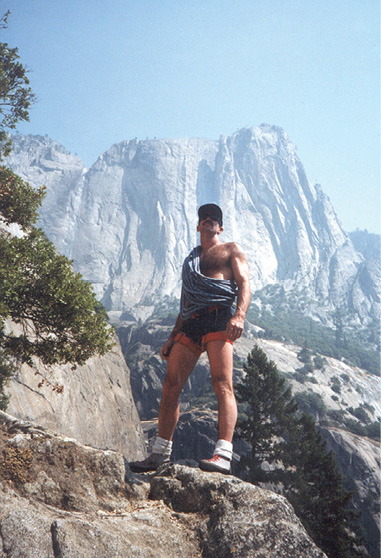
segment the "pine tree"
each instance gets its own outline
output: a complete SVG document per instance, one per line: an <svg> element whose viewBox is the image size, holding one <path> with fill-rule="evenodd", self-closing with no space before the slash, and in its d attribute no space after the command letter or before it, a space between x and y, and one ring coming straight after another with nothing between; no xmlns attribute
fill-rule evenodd
<svg viewBox="0 0 381 558"><path fill-rule="evenodd" d="M287 433L287 441L283 443L281 455L282 463L285 468L284 483L284 493L291 503L309 533L319 547L331 558L352 558L364 556L363 552L360 548L360 541L354 532L358 530L356 514L350 509L351 494L342 487L342 479L333 456L332 452L328 451L325 443L311 416L304 413L300 416L296 417Z"/></svg>
<svg viewBox="0 0 381 558"><path fill-rule="evenodd" d="M318 546L331 558L359 558L365 556L354 533L357 528L357 518L350 509L351 494L343 489L341 477L331 452L328 452L314 421L309 415L299 413L297 404L285 379L280 377L276 366L259 347L255 346L249 355L242 380L237 386L237 398L241 406L246 405L246 413L238 419L238 431L240 436L248 442L251 448L251 455L241 460L249 468L249 480L255 484L276 481L282 492L287 496L307 530ZM262 467L265 461L276 465L275 470L269 471Z"/></svg>
<svg viewBox="0 0 381 558"><path fill-rule="evenodd" d="M53 245L41 230L33 226L38 214L38 209L45 189L34 191L30 186L8 169L0 166L0 408L6 409L7 399L3 391L6 382L13 374L19 364L26 363L33 367L38 361L47 367L57 364L82 364L93 355L105 355L113 345L113 329L108 325L105 310L96 299L90 284L83 281L79 273L74 272L70 260L57 253ZM19 234L12 234L9 225L17 225Z"/></svg>
<svg viewBox="0 0 381 558"><path fill-rule="evenodd" d="M247 466L249 470L249 481L255 483L269 479L270 472L264 473L262 466L264 461L272 463L277 459L280 446L279 437L284 430L298 408L297 404L292 397L291 389L286 383L285 379L281 378L274 363L268 360L265 353L256 345L248 356L248 360L244 367L245 374L241 382L236 387L238 401L246 405L246 412L244 416L240 415L237 426L242 438L248 441L251 448L251 458L242 458L242 467ZM275 480L277 471L273 471L271 480Z"/></svg>

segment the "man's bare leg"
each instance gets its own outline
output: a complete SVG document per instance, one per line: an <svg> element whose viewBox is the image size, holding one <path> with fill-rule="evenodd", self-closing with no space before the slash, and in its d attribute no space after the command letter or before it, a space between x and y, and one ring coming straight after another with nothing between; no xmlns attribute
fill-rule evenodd
<svg viewBox="0 0 381 558"><path fill-rule="evenodd" d="M168 359L167 372L164 380L159 414L158 435L154 445L152 454L142 461L133 462L129 463L131 471L136 472L146 472L156 470L160 465L169 461L172 448L172 439L179 416L179 396L199 357L187 347L179 343L174 343Z"/></svg>
<svg viewBox="0 0 381 558"><path fill-rule="evenodd" d="M214 456L210 459L205 459L200 461L200 468L205 471L216 472L221 472L227 474L231 473L231 461L233 450L232 441L237 418L237 406L233 386L233 348L231 344L224 341L217 340L207 343L207 352L210 365L213 387L218 400L219 418L219 439L215 447Z"/></svg>
<svg viewBox="0 0 381 558"><path fill-rule="evenodd" d="M233 346L229 343L220 340L212 341L207 344L207 352L209 360L213 387L218 400L219 438L232 443L237 418L237 406L233 386Z"/></svg>
<svg viewBox="0 0 381 558"><path fill-rule="evenodd" d="M158 436L166 440L172 440L174 432L179 416L179 397L184 386L198 360L198 356L186 346L180 343L175 343L171 351L168 361L167 370L163 385L162 396L159 412L158 429Z"/></svg>

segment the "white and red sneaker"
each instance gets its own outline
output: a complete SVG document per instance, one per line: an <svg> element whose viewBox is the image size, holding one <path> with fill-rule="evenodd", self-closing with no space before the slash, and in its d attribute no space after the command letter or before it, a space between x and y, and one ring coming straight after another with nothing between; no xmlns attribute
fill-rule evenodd
<svg viewBox="0 0 381 558"><path fill-rule="evenodd" d="M199 461L199 466L201 470L209 472L219 472L225 474L231 474L231 460L221 455L215 454L212 458L207 460L206 459Z"/></svg>

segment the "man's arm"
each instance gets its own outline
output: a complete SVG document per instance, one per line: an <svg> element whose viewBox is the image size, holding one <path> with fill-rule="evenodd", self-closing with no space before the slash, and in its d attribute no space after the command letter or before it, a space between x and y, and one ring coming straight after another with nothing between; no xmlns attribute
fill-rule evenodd
<svg viewBox="0 0 381 558"><path fill-rule="evenodd" d="M234 341L242 335L244 327L244 321L250 302L251 295L250 288L249 270L245 254L237 244L234 244L232 249L231 258L231 263L234 279L238 286L237 305L236 312L227 325L226 331L230 340Z"/></svg>
<svg viewBox="0 0 381 558"><path fill-rule="evenodd" d="M177 334L181 329L182 323L183 325L183 320L180 314L179 314L176 321L175 325L168 339L164 344L161 350L161 351L160 355L163 360L168 360L171 351L174 344L174 341Z"/></svg>

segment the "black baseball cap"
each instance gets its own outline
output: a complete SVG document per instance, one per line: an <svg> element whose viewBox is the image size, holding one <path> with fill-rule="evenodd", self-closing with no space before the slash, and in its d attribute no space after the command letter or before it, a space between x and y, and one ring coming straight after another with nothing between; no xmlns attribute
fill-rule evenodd
<svg viewBox="0 0 381 558"><path fill-rule="evenodd" d="M198 212L199 222L204 219L208 217L208 216L219 223L219 224L222 228L223 218L223 216L221 208L216 204L214 203L211 203L203 205L198 209Z"/></svg>

